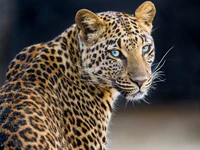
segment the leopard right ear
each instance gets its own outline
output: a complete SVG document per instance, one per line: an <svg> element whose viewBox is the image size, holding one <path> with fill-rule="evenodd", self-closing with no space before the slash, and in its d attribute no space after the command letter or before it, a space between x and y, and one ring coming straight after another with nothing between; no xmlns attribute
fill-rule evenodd
<svg viewBox="0 0 200 150"><path fill-rule="evenodd" d="M86 9L82 9L77 12L75 19L77 27L80 29L80 34L81 38L87 41L93 40L99 36L104 31L105 27L104 23L97 15L90 11Z"/></svg>

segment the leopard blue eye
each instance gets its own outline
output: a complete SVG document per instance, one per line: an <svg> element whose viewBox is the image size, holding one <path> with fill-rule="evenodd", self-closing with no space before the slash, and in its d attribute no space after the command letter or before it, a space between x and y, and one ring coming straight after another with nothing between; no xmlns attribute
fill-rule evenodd
<svg viewBox="0 0 200 150"><path fill-rule="evenodd" d="M120 56L120 51L115 49L111 51L111 55L114 57L116 57L116 58Z"/></svg>
<svg viewBox="0 0 200 150"><path fill-rule="evenodd" d="M149 52L151 47L149 46L151 45L147 45L142 47L142 52L145 53Z"/></svg>

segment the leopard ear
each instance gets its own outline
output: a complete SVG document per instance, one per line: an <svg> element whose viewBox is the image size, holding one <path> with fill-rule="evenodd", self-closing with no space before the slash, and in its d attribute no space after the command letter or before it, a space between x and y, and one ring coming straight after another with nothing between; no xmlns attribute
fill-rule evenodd
<svg viewBox="0 0 200 150"><path fill-rule="evenodd" d="M140 26L149 33L151 33L152 27L152 22L154 18L156 13L156 9L153 3L149 1L147 1L145 2L139 6L135 12L135 15L138 21Z"/></svg>
<svg viewBox="0 0 200 150"><path fill-rule="evenodd" d="M99 36L103 31L105 26L104 27L104 23L97 15L90 11L86 9L82 9L78 11L75 18L76 24L80 30L80 34L81 38L88 41L93 40Z"/></svg>

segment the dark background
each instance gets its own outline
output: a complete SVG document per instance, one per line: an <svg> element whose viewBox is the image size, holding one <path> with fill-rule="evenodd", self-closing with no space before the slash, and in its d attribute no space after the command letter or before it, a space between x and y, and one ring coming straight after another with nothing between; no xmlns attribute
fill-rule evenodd
<svg viewBox="0 0 200 150"><path fill-rule="evenodd" d="M148 99L152 106L157 105L171 105L191 107L191 108L200 109L200 46L200 16L200 1L196 0L152 0L157 8L157 13L154 22L154 29L153 35L156 47L156 58L155 63L159 62L163 55L172 47L174 47L166 57L166 62L163 68L165 82L159 83L158 82L157 89L150 94L151 95ZM131 14L135 12L135 10L144 0L81 0L72 0L74 1L61 0L0 0L0 80L0 85L2 85L5 78L6 67L15 55L23 48L32 44L50 40L58 35L72 24L74 23L74 16L79 9L86 8L94 12L108 11L109 10L125 12ZM142 106L146 106L145 102Z"/></svg>

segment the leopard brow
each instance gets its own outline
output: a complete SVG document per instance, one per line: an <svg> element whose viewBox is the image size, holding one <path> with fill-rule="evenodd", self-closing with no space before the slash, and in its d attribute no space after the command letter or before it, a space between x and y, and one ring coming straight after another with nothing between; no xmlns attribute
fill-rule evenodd
<svg viewBox="0 0 200 150"><path fill-rule="evenodd" d="M121 39L119 38L117 42L118 45L121 50Z"/></svg>
<svg viewBox="0 0 200 150"><path fill-rule="evenodd" d="M139 37L142 39L142 44L144 44L146 42L153 42L153 40L149 37L143 34Z"/></svg>

